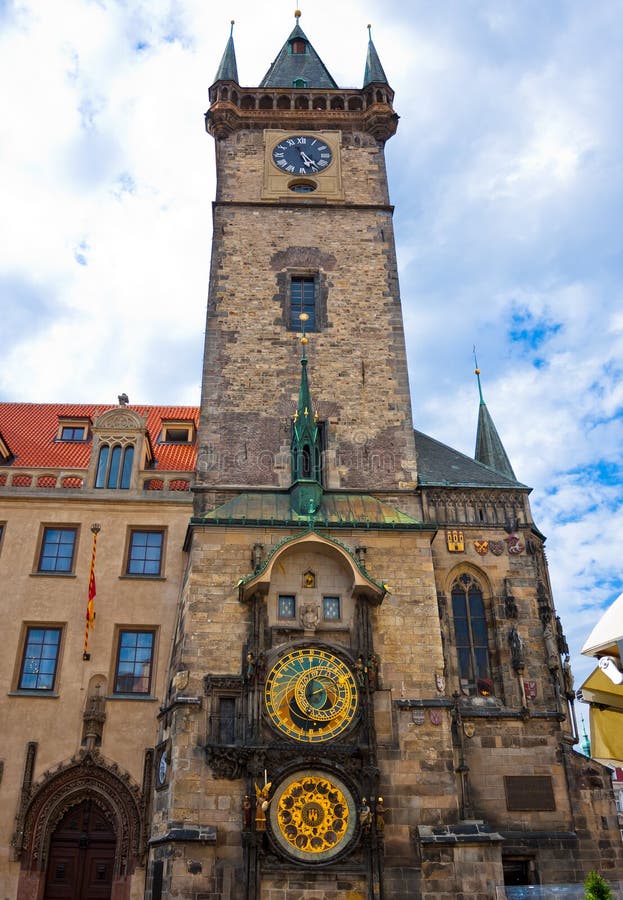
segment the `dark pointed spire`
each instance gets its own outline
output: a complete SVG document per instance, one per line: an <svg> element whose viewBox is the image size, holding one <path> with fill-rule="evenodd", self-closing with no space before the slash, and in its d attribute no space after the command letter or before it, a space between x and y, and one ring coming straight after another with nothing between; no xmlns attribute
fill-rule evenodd
<svg viewBox="0 0 623 900"><path fill-rule="evenodd" d="M366 62L363 85L364 88L371 83L377 83L388 84L388 82L375 47L372 40L371 33L371 24L368 25L369 38Z"/></svg>
<svg viewBox="0 0 623 900"><path fill-rule="evenodd" d="M476 362L475 373L477 377L480 403L479 408L475 455L475 460L485 465L508 478L516 480L516 477L507 454L483 398L479 369Z"/></svg>
<svg viewBox="0 0 623 900"><path fill-rule="evenodd" d="M234 19L231 23L230 35L222 58L215 78L215 83L219 81L226 80L232 81L238 84L238 78L237 67L233 37L233 33Z"/></svg>
<svg viewBox="0 0 623 900"><path fill-rule="evenodd" d="M295 26L279 53L261 82L260 87L289 89L299 87L318 89L337 89L337 85L301 28L299 22L301 14L299 10L295 11L296 22Z"/></svg>

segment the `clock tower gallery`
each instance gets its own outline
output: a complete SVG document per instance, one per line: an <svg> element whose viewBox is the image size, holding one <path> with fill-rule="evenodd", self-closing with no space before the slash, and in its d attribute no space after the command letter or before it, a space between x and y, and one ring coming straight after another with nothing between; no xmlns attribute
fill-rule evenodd
<svg viewBox="0 0 623 900"><path fill-rule="evenodd" d="M485 407L481 456L474 462L413 430L384 144L397 130L392 91L370 38L362 89L340 90L302 30L297 15L295 27L258 88L240 88L231 36L211 91L205 127L215 140L217 179L194 515L186 538L189 561L180 601L168 694L162 707L147 896L231 898L379 897L493 896L506 877L579 880L572 858L579 845L569 809L576 762L570 704L564 692L560 629L548 651L546 627L555 624L540 535L532 523L525 486L517 482ZM553 831L569 851L568 864L543 849ZM520 763L503 752L502 734L512 734ZM524 676L537 686L531 700L525 695Z"/></svg>

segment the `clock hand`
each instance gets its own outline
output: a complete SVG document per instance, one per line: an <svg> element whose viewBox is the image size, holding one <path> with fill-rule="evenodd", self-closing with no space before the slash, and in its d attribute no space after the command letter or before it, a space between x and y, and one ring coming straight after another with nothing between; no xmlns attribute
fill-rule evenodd
<svg viewBox="0 0 623 900"><path fill-rule="evenodd" d="M317 171L317 167L315 162L306 155L303 151L299 150L299 153L303 162L305 166L312 167L313 171Z"/></svg>

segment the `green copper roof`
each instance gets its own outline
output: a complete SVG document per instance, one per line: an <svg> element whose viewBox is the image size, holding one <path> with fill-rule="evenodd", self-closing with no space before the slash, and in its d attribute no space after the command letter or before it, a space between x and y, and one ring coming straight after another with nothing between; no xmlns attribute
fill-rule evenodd
<svg viewBox="0 0 623 900"><path fill-rule="evenodd" d="M303 333L303 355L301 359L301 379L297 409L293 419L291 449L292 483L302 479L311 479L321 482L321 456L320 431L318 424L318 416L313 412L307 369L307 360L305 349L307 339Z"/></svg>
<svg viewBox="0 0 623 900"><path fill-rule="evenodd" d="M290 89L296 87L305 87L315 89L336 89L338 86L300 27L297 16L296 24L272 65L260 83L260 87ZM292 52L300 46L299 42L305 43L304 52Z"/></svg>
<svg viewBox="0 0 623 900"><path fill-rule="evenodd" d="M480 370L476 368L480 400L476 441L475 460L509 478L516 480L513 469L483 398L480 377Z"/></svg>
<svg viewBox="0 0 623 900"><path fill-rule="evenodd" d="M233 22L232 20L230 35L214 81L229 80L238 83L238 77L236 59L233 38Z"/></svg>
<svg viewBox="0 0 623 900"><path fill-rule="evenodd" d="M207 524L306 525L313 527L383 528L420 527L420 523L408 515L370 495L346 494L325 492L318 507L313 514L298 514L292 509L290 495L288 491L244 493L193 521Z"/></svg>
<svg viewBox="0 0 623 900"><path fill-rule="evenodd" d="M364 88L371 83L379 83L388 84L388 82L376 50L371 37L371 26L368 26L369 38L363 85Z"/></svg>

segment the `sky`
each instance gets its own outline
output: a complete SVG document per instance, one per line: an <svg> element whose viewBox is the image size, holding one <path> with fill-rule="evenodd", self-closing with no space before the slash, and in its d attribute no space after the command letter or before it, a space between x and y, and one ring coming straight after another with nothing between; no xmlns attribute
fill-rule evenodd
<svg viewBox="0 0 623 900"><path fill-rule="evenodd" d="M386 146L416 427L471 456L474 451L478 398L472 349L476 348L484 395L519 480L531 486L534 521L545 534L555 601L570 641L577 688L593 665L577 653L601 612L623 589L622 540L623 353L622 154L623 0L340 0L301 0L301 25L340 87L362 86L369 23L401 117L397 135ZM123 390L135 404L199 404L214 187L214 145L204 129L203 114L233 18L240 84L257 86L294 25L294 3L221 0L0 0L0 186L0 401L113 403Z"/></svg>

